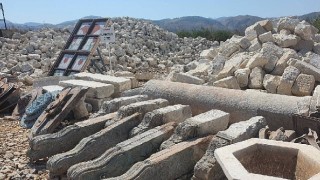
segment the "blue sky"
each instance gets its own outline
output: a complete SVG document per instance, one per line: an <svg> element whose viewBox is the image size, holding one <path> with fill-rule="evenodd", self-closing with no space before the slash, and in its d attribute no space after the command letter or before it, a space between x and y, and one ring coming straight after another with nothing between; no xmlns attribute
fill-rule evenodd
<svg viewBox="0 0 320 180"><path fill-rule="evenodd" d="M6 19L16 23L34 22L45 23L51 23L56 24L64 21L78 19L85 16L94 15L105 17L119 17L126 16L138 18L143 18L155 20L167 18L172 18L186 16L200 16L214 18L227 16L246 15L253 15L263 17L274 17L296 15L300 15L312 12L320 11L320 0L0 0L4 5Z"/></svg>

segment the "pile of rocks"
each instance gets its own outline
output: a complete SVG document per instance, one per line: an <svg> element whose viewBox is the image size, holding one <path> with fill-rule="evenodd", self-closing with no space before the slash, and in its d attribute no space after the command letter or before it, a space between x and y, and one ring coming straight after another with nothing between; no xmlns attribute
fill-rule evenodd
<svg viewBox="0 0 320 180"><path fill-rule="evenodd" d="M154 69L166 70L176 64L187 64L194 60L199 59L199 55L202 50L207 49L219 43L210 41L203 38L180 38L175 34L160 28L150 22L126 17L127 18L113 18L114 26L116 33L116 42L111 47L111 62L114 63L113 68L117 71L130 71L134 73ZM0 38L0 46L1 50L0 59L0 71L19 76L17 77L26 84L32 84L34 78L40 77L46 74L64 46L70 34L70 28L60 29L51 29L48 28L35 31L21 32L14 32L12 39L4 38ZM105 45L101 43L99 47L107 65L107 70L110 62L108 59L109 52ZM88 66L88 72L95 72L98 70L93 66ZM101 63L96 64L101 67Z"/></svg>
<svg viewBox="0 0 320 180"><path fill-rule="evenodd" d="M245 36L234 36L216 47L202 51L200 55L200 60L195 60L184 66L175 69L168 78L174 81L187 82L195 84L204 84L233 89L257 89L264 90L270 93L301 96L310 95L314 89L315 85L320 81L320 34L317 34L318 30L307 22L286 17L279 20L275 26L270 20L264 20L256 23L245 30Z"/></svg>
<svg viewBox="0 0 320 180"><path fill-rule="evenodd" d="M17 121L13 121L7 120L3 118L0 118L0 144L1 142L0 151L0 179L48 179L48 172L45 168L45 164L38 163L38 165L31 165L26 155L26 152L29 145L27 136L28 134L28 130L19 128L19 124Z"/></svg>
<svg viewBox="0 0 320 180"><path fill-rule="evenodd" d="M0 68L1 72L17 76L21 81L28 85L32 84L34 78L41 77L45 75L63 47L70 33L67 29L65 30L43 29L42 30L23 32L16 32L13 34L12 39L6 38L0 38L0 46L1 50L0 59Z"/></svg>

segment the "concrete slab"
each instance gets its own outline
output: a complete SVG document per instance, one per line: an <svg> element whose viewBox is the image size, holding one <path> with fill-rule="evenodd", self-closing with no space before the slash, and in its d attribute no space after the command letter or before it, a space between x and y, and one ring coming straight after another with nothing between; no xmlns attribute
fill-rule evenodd
<svg viewBox="0 0 320 180"><path fill-rule="evenodd" d="M244 141L217 149L214 154L222 168L228 179L276 179L320 179L320 151L309 145L285 142L261 139L251 139Z"/></svg>
<svg viewBox="0 0 320 180"><path fill-rule="evenodd" d="M179 105L168 106L163 108L157 109L151 112L146 113L141 123L130 132L130 136L132 137L138 134L140 134L150 129L163 124L171 122L179 123L191 117L192 115L190 106L178 104Z"/></svg>
<svg viewBox="0 0 320 180"><path fill-rule="evenodd" d="M120 119L126 117L135 113L138 112L143 116L148 112L153 111L153 110L168 106L169 104L169 102L167 100L163 99L155 99L153 100L143 101L134 103L124 106L120 107L120 108L118 111L118 118Z"/></svg>
<svg viewBox="0 0 320 180"><path fill-rule="evenodd" d="M120 108L120 107L135 103L148 100L148 96L146 95L135 95L137 96L132 96L116 98L112 100L108 101L105 101L102 105L99 113L109 113L118 111Z"/></svg>
<svg viewBox="0 0 320 180"><path fill-rule="evenodd" d="M109 76L110 75L95 74L83 72L73 75L77 79L93 81L114 85L114 92L116 93L123 92L123 91L131 89L131 80L126 78L121 77Z"/></svg>
<svg viewBox="0 0 320 180"><path fill-rule="evenodd" d="M70 150L76 146L82 139L99 131L103 129L107 121L111 121L116 115L116 113L112 113L106 115L95 118L90 119L76 123L72 125L68 126L61 130L55 133L37 136L31 139L29 143L30 147L26 155L33 161L39 160L39 159L47 157Z"/></svg>
<svg viewBox="0 0 320 180"><path fill-rule="evenodd" d="M217 133L218 132L227 128L229 121L229 117L230 117L229 113L223 112L224 111L214 109L190 118L179 124L176 129L174 134L166 141L161 145L160 149L165 149L173 145L186 140L197 137L201 137L206 136L212 134L212 135Z"/></svg>
<svg viewBox="0 0 320 180"><path fill-rule="evenodd" d="M169 148L158 152L152 155L147 159L134 165L124 174L120 176L112 178L109 178L109 180L124 180L122 179L131 180L144 180L148 179L157 180L178 179L182 176L192 171L193 167L197 161L201 158L204 153L207 146L212 136L208 136L208 137L196 139L191 141L182 142L173 146Z"/></svg>
<svg viewBox="0 0 320 180"><path fill-rule="evenodd" d="M45 77L39 78L34 80L33 85L34 88L39 87L54 85L58 85L60 81L62 81L67 80L74 79L73 77L65 76L48 76L50 77Z"/></svg>
<svg viewBox="0 0 320 180"><path fill-rule="evenodd" d="M47 168L50 172L50 174L55 175L60 175L65 173L68 169L70 167L75 164L93 159L100 156L102 154L107 150L112 147L121 142L129 138L129 133L132 128L136 126L141 122L142 118L141 114L137 113L132 115L115 122L116 123L107 122L108 126L100 131L87 137L83 139L72 149L66 152L52 156L47 162Z"/></svg>
<svg viewBox="0 0 320 180"><path fill-rule="evenodd" d="M173 131L176 123L169 123L162 126L157 127L125 141L118 144L104 153L99 157L91 161L85 162L72 166L68 171L68 178L77 180L98 179L102 177L111 177L118 176L124 173L136 162L141 161L145 159L152 154L156 152L160 145L163 140L169 138Z"/></svg>
<svg viewBox="0 0 320 180"><path fill-rule="evenodd" d="M111 96L114 92L114 87L112 84L108 84L97 82L92 81L76 80L67 80L65 81L60 81L59 84L60 86L67 87L88 87L89 89L86 95L87 97L96 98L106 98Z"/></svg>
<svg viewBox="0 0 320 180"><path fill-rule="evenodd" d="M204 80L199 78L195 76L190 75L185 73L173 73L173 74L170 80L174 82L179 82L193 84L204 84L205 81Z"/></svg>

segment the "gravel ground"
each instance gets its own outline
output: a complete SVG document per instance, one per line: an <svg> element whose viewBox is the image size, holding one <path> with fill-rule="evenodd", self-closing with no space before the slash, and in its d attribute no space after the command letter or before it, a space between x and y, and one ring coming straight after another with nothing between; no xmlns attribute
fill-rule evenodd
<svg viewBox="0 0 320 180"><path fill-rule="evenodd" d="M18 121L4 120L2 117L0 120L0 180L7 179L49 179L48 172L45 168L45 163L32 164L26 156L26 153L29 145L27 136L28 134L28 130L21 128Z"/></svg>

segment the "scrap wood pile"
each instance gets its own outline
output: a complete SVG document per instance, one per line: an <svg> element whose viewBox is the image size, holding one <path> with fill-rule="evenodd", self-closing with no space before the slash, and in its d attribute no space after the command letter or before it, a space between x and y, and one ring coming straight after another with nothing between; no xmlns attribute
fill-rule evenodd
<svg viewBox="0 0 320 180"><path fill-rule="evenodd" d="M32 129L32 135L36 135L46 133L52 133L69 114L70 111L74 110L77 105L82 102L81 100L85 95L88 89L89 88L83 88L75 87L73 88L65 88L60 91L47 92L41 88L37 88L31 91L31 93L25 95L20 98L19 102L16 102L17 105L12 114L13 117L20 120L20 125L25 128ZM88 116L88 112L84 112L82 117Z"/></svg>
<svg viewBox="0 0 320 180"><path fill-rule="evenodd" d="M20 92L21 94L20 86L16 83L11 83L10 81L9 83L7 78L2 78L0 81L0 113L8 113L12 112L12 111L16 105L20 97Z"/></svg>

